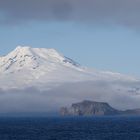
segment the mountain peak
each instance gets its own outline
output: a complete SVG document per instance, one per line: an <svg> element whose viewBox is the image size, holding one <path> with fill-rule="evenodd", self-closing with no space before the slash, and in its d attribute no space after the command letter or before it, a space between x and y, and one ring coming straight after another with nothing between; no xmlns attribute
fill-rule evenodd
<svg viewBox="0 0 140 140"><path fill-rule="evenodd" d="M78 64L71 59L68 58L59 53L54 49L40 48L33 48L29 46L17 46L14 50L7 55L1 58L0 61L0 70L1 72L5 71L12 72L16 70L17 71L22 70L24 67L24 71L26 69L30 69L34 70L40 67L50 68L53 67L53 68L57 65L61 65L73 67L79 66Z"/></svg>
<svg viewBox="0 0 140 140"><path fill-rule="evenodd" d="M8 54L14 55L18 55L27 54L31 54L31 47L27 46L17 46L13 51Z"/></svg>
<svg viewBox="0 0 140 140"><path fill-rule="evenodd" d="M51 59L55 58L56 60L56 57L58 61L59 60L63 59L64 56L59 53L54 49L50 48L52 49L42 48L33 48L29 46L17 46L16 48L7 55L6 54L5 58L7 57L13 59L11 58L16 58L21 59L19 58L30 56L34 57L38 57L42 59ZM50 58L51 57L53 58Z"/></svg>
<svg viewBox="0 0 140 140"><path fill-rule="evenodd" d="M51 48L35 48L28 46L17 46L14 51L19 51L23 52L26 51L24 52L29 51L39 51L37 52L44 51L48 51L48 53L58 53L55 49Z"/></svg>
<svg viewBox="0 0 140 140"><path fill-rule="evenodd" d="M15 50L13 51L12 52L12 53L16 53L17 55L17 53L21 55L33 55L37 56L44 57L50 56L59 58L59 59L64 56L62 55L55 50L56 49L48 48L50 49L46 48L33 48L29 46L17 46Z"/></svg>
<svg viewBox="0 0 140 140"><path fill-rule="evenodd" d="M24 49L30 49L32 47L28 46L18 46L17 45L16 50L24 50L22 49L26 50Z"/></svg>

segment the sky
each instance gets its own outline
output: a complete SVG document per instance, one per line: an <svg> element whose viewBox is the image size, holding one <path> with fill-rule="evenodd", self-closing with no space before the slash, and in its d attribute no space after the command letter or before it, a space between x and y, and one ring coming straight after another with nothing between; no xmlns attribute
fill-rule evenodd
<svg viewBox="0 0 140 140"><path fill-rule="evenodd" d="M140 32L140 0L105 0L107 1L101 0L23 0L0 0L0 55L4 55L13 50L17 46L19 45L35 47L53 48L65 55L73 59L81 64L95 69L112 71L137 76L135 77L140 77Z"/></svg>

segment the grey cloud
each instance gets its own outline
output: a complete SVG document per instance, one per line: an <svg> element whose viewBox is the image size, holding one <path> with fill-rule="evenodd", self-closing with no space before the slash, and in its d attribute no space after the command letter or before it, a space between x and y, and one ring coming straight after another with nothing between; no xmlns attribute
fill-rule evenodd
<svg viewBox="0 0 140 140"><path fill-rule="evenodd" d="M121 25L129 27L136 27L134 28L140 27L140 0L0 0L0 11L4 13L6 18L0 21L4 23L13 23L26 22L32 20L42 20L46 21L57 20L63 20L65 21L70 20L72 21L85 23L85 22L104 24L114 24Z"/></svg>
<svg viewBox="0 0 140 140"><path fill-rule="evenodd" d="M113 108L124 110L122 109L140 108L140 92L139 94L135 94L118 90L114 90L115 88L113 86L118 87L123 86L125 87L126 82L122 83L119 82L119 81L115 83L115 85L112 83L107 83L103 81L96 82L86 81L88 82L67 83L65 83L65 84L52 89L53 90L47 90L41 91L33 87L21 90L10 90L8 91L0 90L0 115L4 113L20 113L18 114L25 113L45 113L49 114L53 112L58 112L61 107L64 106L68 106L72 104L72 103L79 102L83 100L86 100L101 101L109 103ZM133 87L132 85L131 83L131 87ZM112 90L111 89L112 86Z"/></svg>

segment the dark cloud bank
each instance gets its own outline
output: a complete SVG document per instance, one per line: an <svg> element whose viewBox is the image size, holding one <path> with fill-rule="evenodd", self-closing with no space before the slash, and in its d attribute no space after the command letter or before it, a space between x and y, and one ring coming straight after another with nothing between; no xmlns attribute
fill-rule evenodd
<svg viewBox="0 0 140 140"><path fill-rule="evenodd" d="M9 24L22 22L26 22L32 20L41 21L45 21L60 20L69 21L67 20L85 23L109 24L114 24L121 25L129 27L133 27L135 28L140 27L140 0L0 0L0 9L1 13L4 13L5 15L0 21L2 23L9 23Z"/></svg>

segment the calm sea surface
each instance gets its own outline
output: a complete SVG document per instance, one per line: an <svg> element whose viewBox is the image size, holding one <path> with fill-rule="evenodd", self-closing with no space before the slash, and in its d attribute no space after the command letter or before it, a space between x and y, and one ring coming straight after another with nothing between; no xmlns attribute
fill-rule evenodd
<svg viewBox="0 0 140 140"><path fill-rule="evenodd" d="M50 118L33 118L29 117L31 118L0 118L0 140L140 140L140 117L107 117L87 118L56 118L58 117Z"/></svg>

